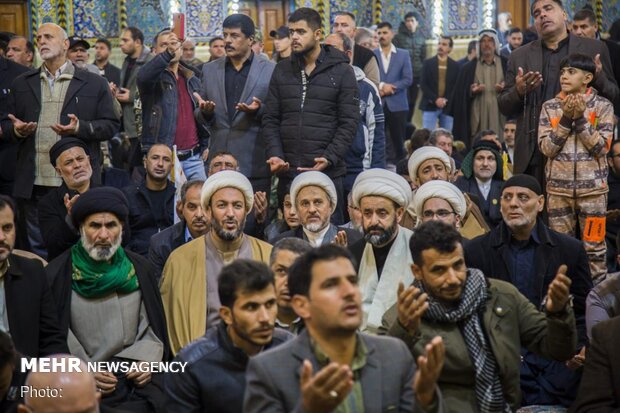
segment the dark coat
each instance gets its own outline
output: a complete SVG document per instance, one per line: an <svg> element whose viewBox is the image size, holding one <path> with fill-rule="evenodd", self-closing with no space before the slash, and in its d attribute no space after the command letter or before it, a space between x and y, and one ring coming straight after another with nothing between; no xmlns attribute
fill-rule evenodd
<svg viewBox="0 0 620 413"><path fill-rule="evenodd" d="M181 221L157 233L150 238L150 243L148 253L148 258L155 268L157 272L157 277L159 278L163 270L165 264L172 251L184 244L185 244L185 236L186 226L184 221Z"/></svg>
<svg viewBox="0 0 620 413"><path fill-rule="evenodd" d="M617 84L620 86L620 44L614 41L607 39L601 40L607 47L611 62L614 78ZM620 92L614 101L612 101L614 105L615 111L614 111L617 116L620 116Z"/></svg>
<svg viewBox="0 0 620 413"><path fill-rule="evenodd" d="M363 70L368 63L372 59L376 59L374 53L370 50L355 43L353 51L354 51L352 65L357 67Z"/></svg>
<svg viewBox="0 0 620 413"><path fill-rule="evenodd" d="M477 198L478 202L476 202L480 209L486 221L490 228L496 227L502 220L500 209L500 199L503 185L503 181L495 179L492 179L489 194L486 200L480 191L475 177L467 178L460 176L455 183L455 184L461 191L472 195L472 198Z"/></svg>
<svg viewBox="0 0 620 413"><path fill-rule="evenodd" d="M413 72L413 77L417 79L420 75L423 63L426 57L426 40L421 32L421 31L412 32L406 27L405 22L401 22L399 26L397 34L393 37L393 43L397 48L401 48L407 50L410 56L411 65Z"/></svg>
<svg viewBox="0 0 620 413"><path fill-rule="evenodd" d="M174 361L188 362L186 370L183 374L169 374L165 375L166 410L170 412L200 412L211 411L221 413L239 413L243 411L243 397L246 386L246 370L249 360L247 354L233 344L227 332L226 325L222 321L215 327L208 329L205 335L187 346L180 351ZM295 337L286 331L276 328L273 333L272 341L264 347L262 351L272 349Z"/></svg>
<svg viewBox="0 0 620 413"><path fill-rule="evenodd" d="M275 245L279 240L290 237L303 239L307 241L307 237L303 231L303 226L299 225L297 228L286 231L273 238L272 244ZM358 241L362 238L362 234L358 231L352 229L341 227L337 227L337 231L345 231L347 238L348 245L352 245ZM330 244L335 241L332 239L328 239L324 238L322 245Z"/></svg>
<svg viewBox="0 0 620 413"><path fill-rule="evenodd" d="M20 353L28 357L38 357L68 352L67 341L67 331L62 329L57 314L57 307L45 275L45 271L40 261L35 259L29 259L11 254L9 258L9 267L4 280L5 297L10 334L16 349Z"/></svg>
<svg viewBox="0 0 620 413"><path fill-rule="evenodd" d="M620 410L620 362L620 353L617 348L620 341L620 316L597 324L592 331L592 340L586 352L586 361L580 388L575 402L570 411L576 413L596 412L601 413L612 413Z"/></svg>
<svg viewBox="0 0 620 413"><path fill-rule="evenodd" d="M112 82L116 84L118 86L116 87L121 87L120 79L121 77L121 69L116 66L108 62L104 67L104 76L108 82Z"/></svg>
<svg viewBox="0 0 620 413"><path fill-rule="evenodd" d="M323 172L332 178L344 176L346 172L344 157L354 139L360 117L358 88L356 78L347 58L344 54L330 46L322 46L316 67L307 78L307 90L304 101L302 101L302 88L301 64L295 56L281 61L277 64L272 75L262 121L262 131L266 149L266 158L279 157L290 164L289 175L295 176L297 167L314 167L316 157L325 157L331 164Z"/></svg>
<svg viewBox="0 0 620 413"><path fill-rule="evenodd" d="M168 361L171 355L166 326L165 317L154 268L146 259L130 251L125 250L127 256L135 268L143 301L151 328L155 334L163 344L164 348L163 355L163 361ZM71 319L72 273L72 263L71 250L68 250L49 263L45 270L54 298L58 306L57 311L59 315L61 331L65 334L65 342Z"/></svg>
<svg viewBox="0 0 620 413"><path fill-rule="evenodd" d="M53 189L40 200L38 204L38 214L39 226L44 243L48 252L48 261L52 260L66 250L74 245L80 238L79 232L67 219L67 210L64 204L64 197L66 193L71 198L79 193L77 191L69 190L64 181L60 187Z"/></svg>
<svg viewBox="0 0 620 413"><path fill-rule="evenodd" d="M7 195L12 195L12 184L15 178L16 164L18 144L4 139L0 138L0 193ZM7 108L12 82L21 74L26 72L30 69L0 56L0 119L3 119L7 114Z"/></svg>
<svg viewBox="0 0 620 413"><path fill-rule="evenodd" d="M84 141L88 146L94 181L100 183L102 153L100 147L100 142L112 138L119 129L120 123L114 111L113 100L108 83L103 77L75 67L75 72L68 88L59 119L61 124L69 124L68 114L75 114L79 120L79 131L76 137ZM41 82L40 69L28 71L14 80L12 92L9 99L8 111L24 122L38 122L41 109ZM3 139L9 139L19 144L14 192L14 197L27 199L31 197L35 179L35 140L36 132L24 138L20 138L15 135L12 122L6 117L2 119L1 126L4 133Z"/></svg>
<svg viewBox="0 0 620 413"><path fill-rule="evenodd" d="M146 186L146 180L140 184L129 186L123 189L123 192L127 198L129 206L129 222L131 237L127 245L128 249L145 257L147 256L151 237L157 233L169 227L174 224L174 220L173 216L175 209L174 201L175 189L174 185L169 181L165 190L165 204L161 206L153 205L151 203ZM156 207L165 209L164 219L158 221L155 217L152 212Z"/></svg>
<svg viewBox="0 0 620 413"><path fill-rule="evenodd" d="M424 61L422 70L420 86L423 94L418 108L423 111L434 111L438 109L434 102L439 98L438 93L438 58L435 56ZM452 98L452 92L457 80L460 68L457 62L448 57L447 62L447 69L445 83L446 87L444 96L449 102Z"/></svg>
<svg viewBox="0 0 620 413"><path fill-rule="evenodd" d="M542 86L523 97L519 96L516 90L515 81L520 66L524 73L531 71L543 73L543 59L542 40L538 39L516 49L511 54L505 77L505 87L498 96L499 109L507 117L517 119L517 127L515 141L514 164L514 174L523 174L528 166L535 167L538 179L542 179L544 165L543 158L538 146L538 127L542 104ZM603 70L592 83L593 87L603 96L614 102L618 94L618 86L613 78L613 73L607 48L599 41L570 35L568 54L581 53L594 58L596 54L600 54ZM455 119L454 126L459 125Z"/></svg>
<svg viewBox="0 0 620 413"><path fill-rule="evenodd" d="M174 74L167 69L170 62L174 56L166 50L153 58L142 66L137 74L137 84L142 104L142 118L143 124L141 140L144 150L157 143L161 143L172 147L176 134L178 106L178 97L177 80ZM201 87L201 81L194 71L180 63L179 68L186 80L187 89L193 104L193 109L197 109L198 105L193 93L200 93ZM196 128L201 151L207 150L209 133L203 123L197 123Z"/></svg>
<svg viewBox="0 0 620 413"><path fill-rule="evenodd" d="M456 140L460 140L464 142L469 149L472 145L472 134L470 122L471 116L471 101L476 96L472 96L470 88L474 81L476 68L478 62L478 58L474 58L461 67L456 83L453 88L451 99L448 103L446 112L454 118L453 127L452 131ZM505 77L508 65L506 58L500 56L503 71Z"/></svg>

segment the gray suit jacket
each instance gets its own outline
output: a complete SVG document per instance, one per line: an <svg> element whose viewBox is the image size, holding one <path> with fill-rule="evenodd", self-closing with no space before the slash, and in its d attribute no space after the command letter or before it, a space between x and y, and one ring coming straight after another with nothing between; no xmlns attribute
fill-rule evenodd
<svg viewBox="0 0 620 413"><path fill-rule="evenodd" d="M276 348L260 354L250 360L246 374L246 387L243 412L248 413L271 412L303 412L299 381L301 365L305 359L311 360L315 373L319 368L311 347L308 332L304 330L299 336ZM412 386L415 370L415 363L405 344L401 341L389 338L368 335L359 333L367 348L367 361L361 372L361 383L366 413L443 411L442 398L437 388L437 398L431 409L425 410L416 404Z"/></svg>
<svg viewBox="0 0 620 413"><path fill-rule="evenodd" d="M236 111L230 123L227 107L225 85L225 70L226 58L221 58L203 65L202 80L202 98L215 102L215 113L210 119L205 119L210 133L209 148L209 158L221 151L231 152L238 160L240 172L249 178L270 178L270 172L266 160L265 146L262 142L259 133L264 106L259 109L257 113L253 114ZM241 96L240 102L251 104L253 96L265 103L271 77L275 64L261 55L254 55L246 83ZM203 117L198 108L196 112L196 117Z"/></svg>

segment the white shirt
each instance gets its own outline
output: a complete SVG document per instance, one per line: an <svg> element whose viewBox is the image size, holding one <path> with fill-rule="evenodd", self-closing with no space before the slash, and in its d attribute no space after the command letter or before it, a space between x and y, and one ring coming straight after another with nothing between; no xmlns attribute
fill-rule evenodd
<svg viewBox="0 0 620 413"><path fill-rule="evenodd" d="M389 72L388 71L391 60L392 54L396 54L397 53L396 48L393 44L391 44L390 51L387 56L383 54L383 49L380 49L380 53L385 73Z"/></svg>
<svg viewBox="0 0 620 413"><path fill-rule="evenodd" d="M326 234L330 227L329 222L324 229L323 229L317 233L311 232L303 228L304 233L308 239L308 240L313 247L317 247L321 246L324 238Z"/></svg>
<svg viewBox="0 0 620 413"><path fill-rule="evenodd" d="M475 178L477 182L478 186L479 189L485 200L487 199L490 192L491 187L492 179L490 179L486 182L481 181L477 178Z"/></svg>

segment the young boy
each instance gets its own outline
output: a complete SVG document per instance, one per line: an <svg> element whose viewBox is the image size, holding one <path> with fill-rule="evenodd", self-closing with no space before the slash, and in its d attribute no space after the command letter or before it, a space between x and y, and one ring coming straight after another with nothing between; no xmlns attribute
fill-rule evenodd
<svg viewBox="0 0 620 413"><path fill-rule="evenodd" d="M606 273L605 221L608 189L607 180L608 170L605 156L612 141L614 116L612 103L597 94L596 90L588 86L595 76L597 66L590 57L580 54L571 54L562 60L560 67L561 92L554 98L543 104L540 119L538 141L541 152L547 157L546 174L547 208L550 226L553 230L574 236L581 235L589 260L591 273L595 283L601 281Z"/></svg>

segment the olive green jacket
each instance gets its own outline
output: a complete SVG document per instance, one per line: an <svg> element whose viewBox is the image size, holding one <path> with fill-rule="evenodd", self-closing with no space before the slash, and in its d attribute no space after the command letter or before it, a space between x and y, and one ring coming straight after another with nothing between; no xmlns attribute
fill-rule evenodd
<svg viewBox="0 0 620 413"><path fill-rule="evenodd" d="M504 281L488 279L488 302L481 315L484 330L496 359L505 399L514 410L520 406L520 350L522 346L539 355L563 362L573 357L577 342L577 336L573 311L569 306L566 311L554 315L540 312L512 285ZM424 353L424 346L435 336L441 336L446 348L446 358L438 383L444 397L445 412L456 412L461 413L478 411L475 389L475 370L465 344L464 338L457 324L441 324L422 319L419 331L411 336L397 320L397 306L393 305L384 315L379 334L387 334L401 339L408 345L415 359ZM469 269L468 272L480 270Z"/></svg>

